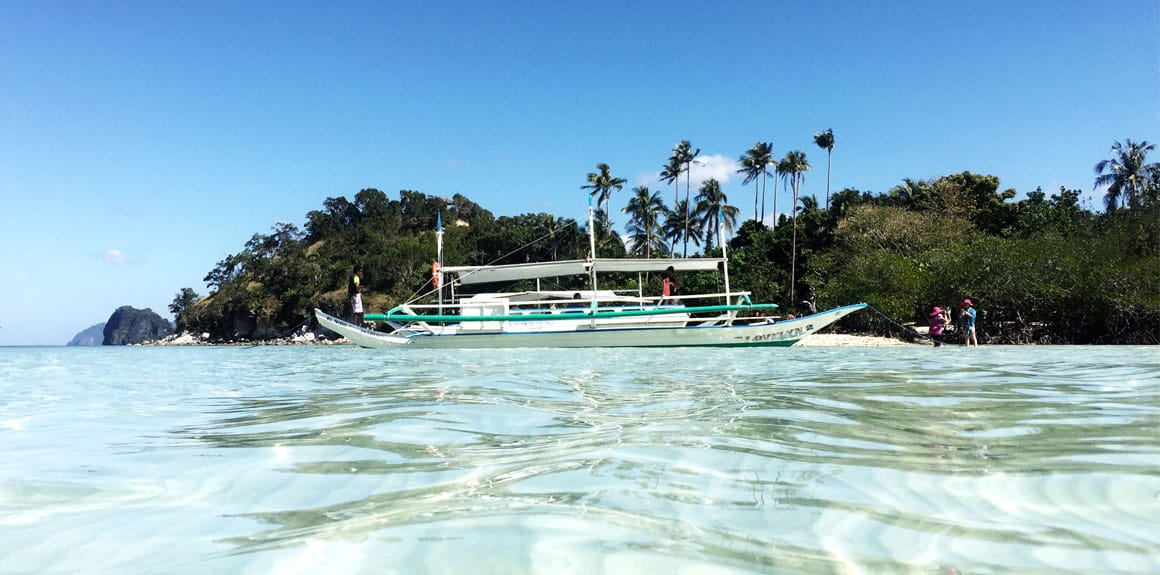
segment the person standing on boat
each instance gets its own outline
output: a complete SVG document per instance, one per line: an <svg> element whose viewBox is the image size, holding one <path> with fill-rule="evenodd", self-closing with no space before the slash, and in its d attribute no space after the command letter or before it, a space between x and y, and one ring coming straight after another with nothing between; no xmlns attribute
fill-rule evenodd
<svg viewBox="0 0 1160 575"><path fill-rule="evenodd" d="M976 311L970 298L965 298L961 305L962 311L959 319L964 339L964 345L969 346L973 345L978 346L976 331Z"/></svg>
<svg viewBox="0 0 1160 575"><path fill-rule="evenodd" d="M935 305L929 315L929 328L928 335L932 340L935 347L941 346L943 342L944 330L950 320L949 311L943 309Z"/></svg>
<svg viewBox="0 0 1160 575"><path fill-rule="evenodd" d="M348 295L350 299L350 304L352 312L351 318L351 322L359 326L363 326L364 322L364 310L361 295L361 278L363 271L361 266L355 265L350 279L348 285Z"/></svg>
<svg viewBox="0 0 1160 575"><path fill-rule="evenodd" d="M664 298L663 304L673 304L677 303L675 299L668 299L675 296L680 288L680 283L677 277L673 266L668 266L663 274L662 287L662 294Z"/></svg>

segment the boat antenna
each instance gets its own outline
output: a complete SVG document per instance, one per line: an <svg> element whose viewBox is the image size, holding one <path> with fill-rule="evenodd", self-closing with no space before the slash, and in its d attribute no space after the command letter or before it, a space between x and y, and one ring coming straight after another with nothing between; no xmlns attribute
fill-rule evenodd
<svg viewBox="0 0 1160 575"><path fill-rule="evenodd" d="M569 221L524 244L521 246L510 251L505 254L495 258L483 265L478 267L482 268L494 265L509 258L513 255L520 252L528 247L546 239L565 229L578 224L574 219ZM413 292L406 302L410 303L434 294L437 290L433 289L425 291L427 284L425 284L420 288ZM446 286L451 288L459 284L459 279L454 279ZM441 249L439 253L440 261L442 252ZM471 275L470 272L464 275Z"/></svg>

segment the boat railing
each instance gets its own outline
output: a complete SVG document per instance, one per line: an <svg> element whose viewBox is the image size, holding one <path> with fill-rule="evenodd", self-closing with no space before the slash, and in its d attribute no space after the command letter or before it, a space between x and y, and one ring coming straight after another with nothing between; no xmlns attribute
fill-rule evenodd
<svg viewBox="0 0 1160 575"><path fill-rule="evenodd" d="M524 292L517 294L497 293L492 296L478 296L466 297L452 303L445 301L441 304L407 304L396 308L388 316L402 314L410 321L422 322L425 316L470 318L474 316L520 321L521 316L528 316L528 320L543 320L548 315L574 314L578 316L595 313L636 312L686 314L704 322L715 319L726 321L761 319L768 308L750 305L748 291L687 294L683 296L665 296L646 297L609 291L593 293L580 291L580 298L561 298L558 293L551 296L543 296L534 292Z"/></svg>
<svg viewBox="0 0 1160 575"><path fill-rule="evenodd" d="M599 294L594 298L589 294L576 299L564 299L557 297L530 299L514 299L509 296L500 295L485 298L467 297L455 302L444 302L440 304L422 304L410 303L398 309L409 315L419 316L436 311L446 315L465 315L464 312L486 315L516 315L551 312L588 312L594 309L599 312L664 309L673 308L676 314L680 308L706 306L720 301L732 302L741 309L749 304L749 291L738 292L666 296L651 296L621 295L610 291L608 296Z"/></svg>

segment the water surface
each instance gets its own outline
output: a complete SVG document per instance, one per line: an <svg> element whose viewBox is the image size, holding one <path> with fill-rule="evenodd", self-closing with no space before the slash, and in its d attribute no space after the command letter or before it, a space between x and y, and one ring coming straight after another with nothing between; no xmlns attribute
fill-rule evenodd
<svg viewBox="0 0 1160 575"><path fill-rule="evenodd" d="M0 348L0 572L7 573L836 573L1152 573L1160 571L1160 354L1156 347L807 348L724 350L650 350L380 351L322 346L235 348Z"/></svg>

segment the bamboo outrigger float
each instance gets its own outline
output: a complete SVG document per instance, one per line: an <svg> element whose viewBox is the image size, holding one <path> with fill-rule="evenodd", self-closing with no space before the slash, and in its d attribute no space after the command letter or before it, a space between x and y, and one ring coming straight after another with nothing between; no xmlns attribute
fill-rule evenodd
<svg viewBox="0 0 1160 575"><path fill-rule="evenodd" d="M365 314L365 321L384 322L393 329L389 334L358 326L315 309L320 324L363 347L476 348L560 347L788 346L867 306L863 302L797 318L775 320L776 303L751 303L748 291L730 291L727 258L645 259L595 259L594 238L590 235L590 258L582 260L505 265L442 267L442 228L440 223L434 281L438 289L437 303L423 305L412 303L397 306L383 314ZM665 297L621 293L597 289L597 276L602 273L660 273L671 266L676 272L719 271L724 274L725 292ZM507 284L523 280L536 280L536 290L486 293L457 297L456 289L487 284ZM539 290L541 279L588 275L590 290ZM593 229L590 207L589 230ZM445 300L445 289L451 296Z"/></svg>

